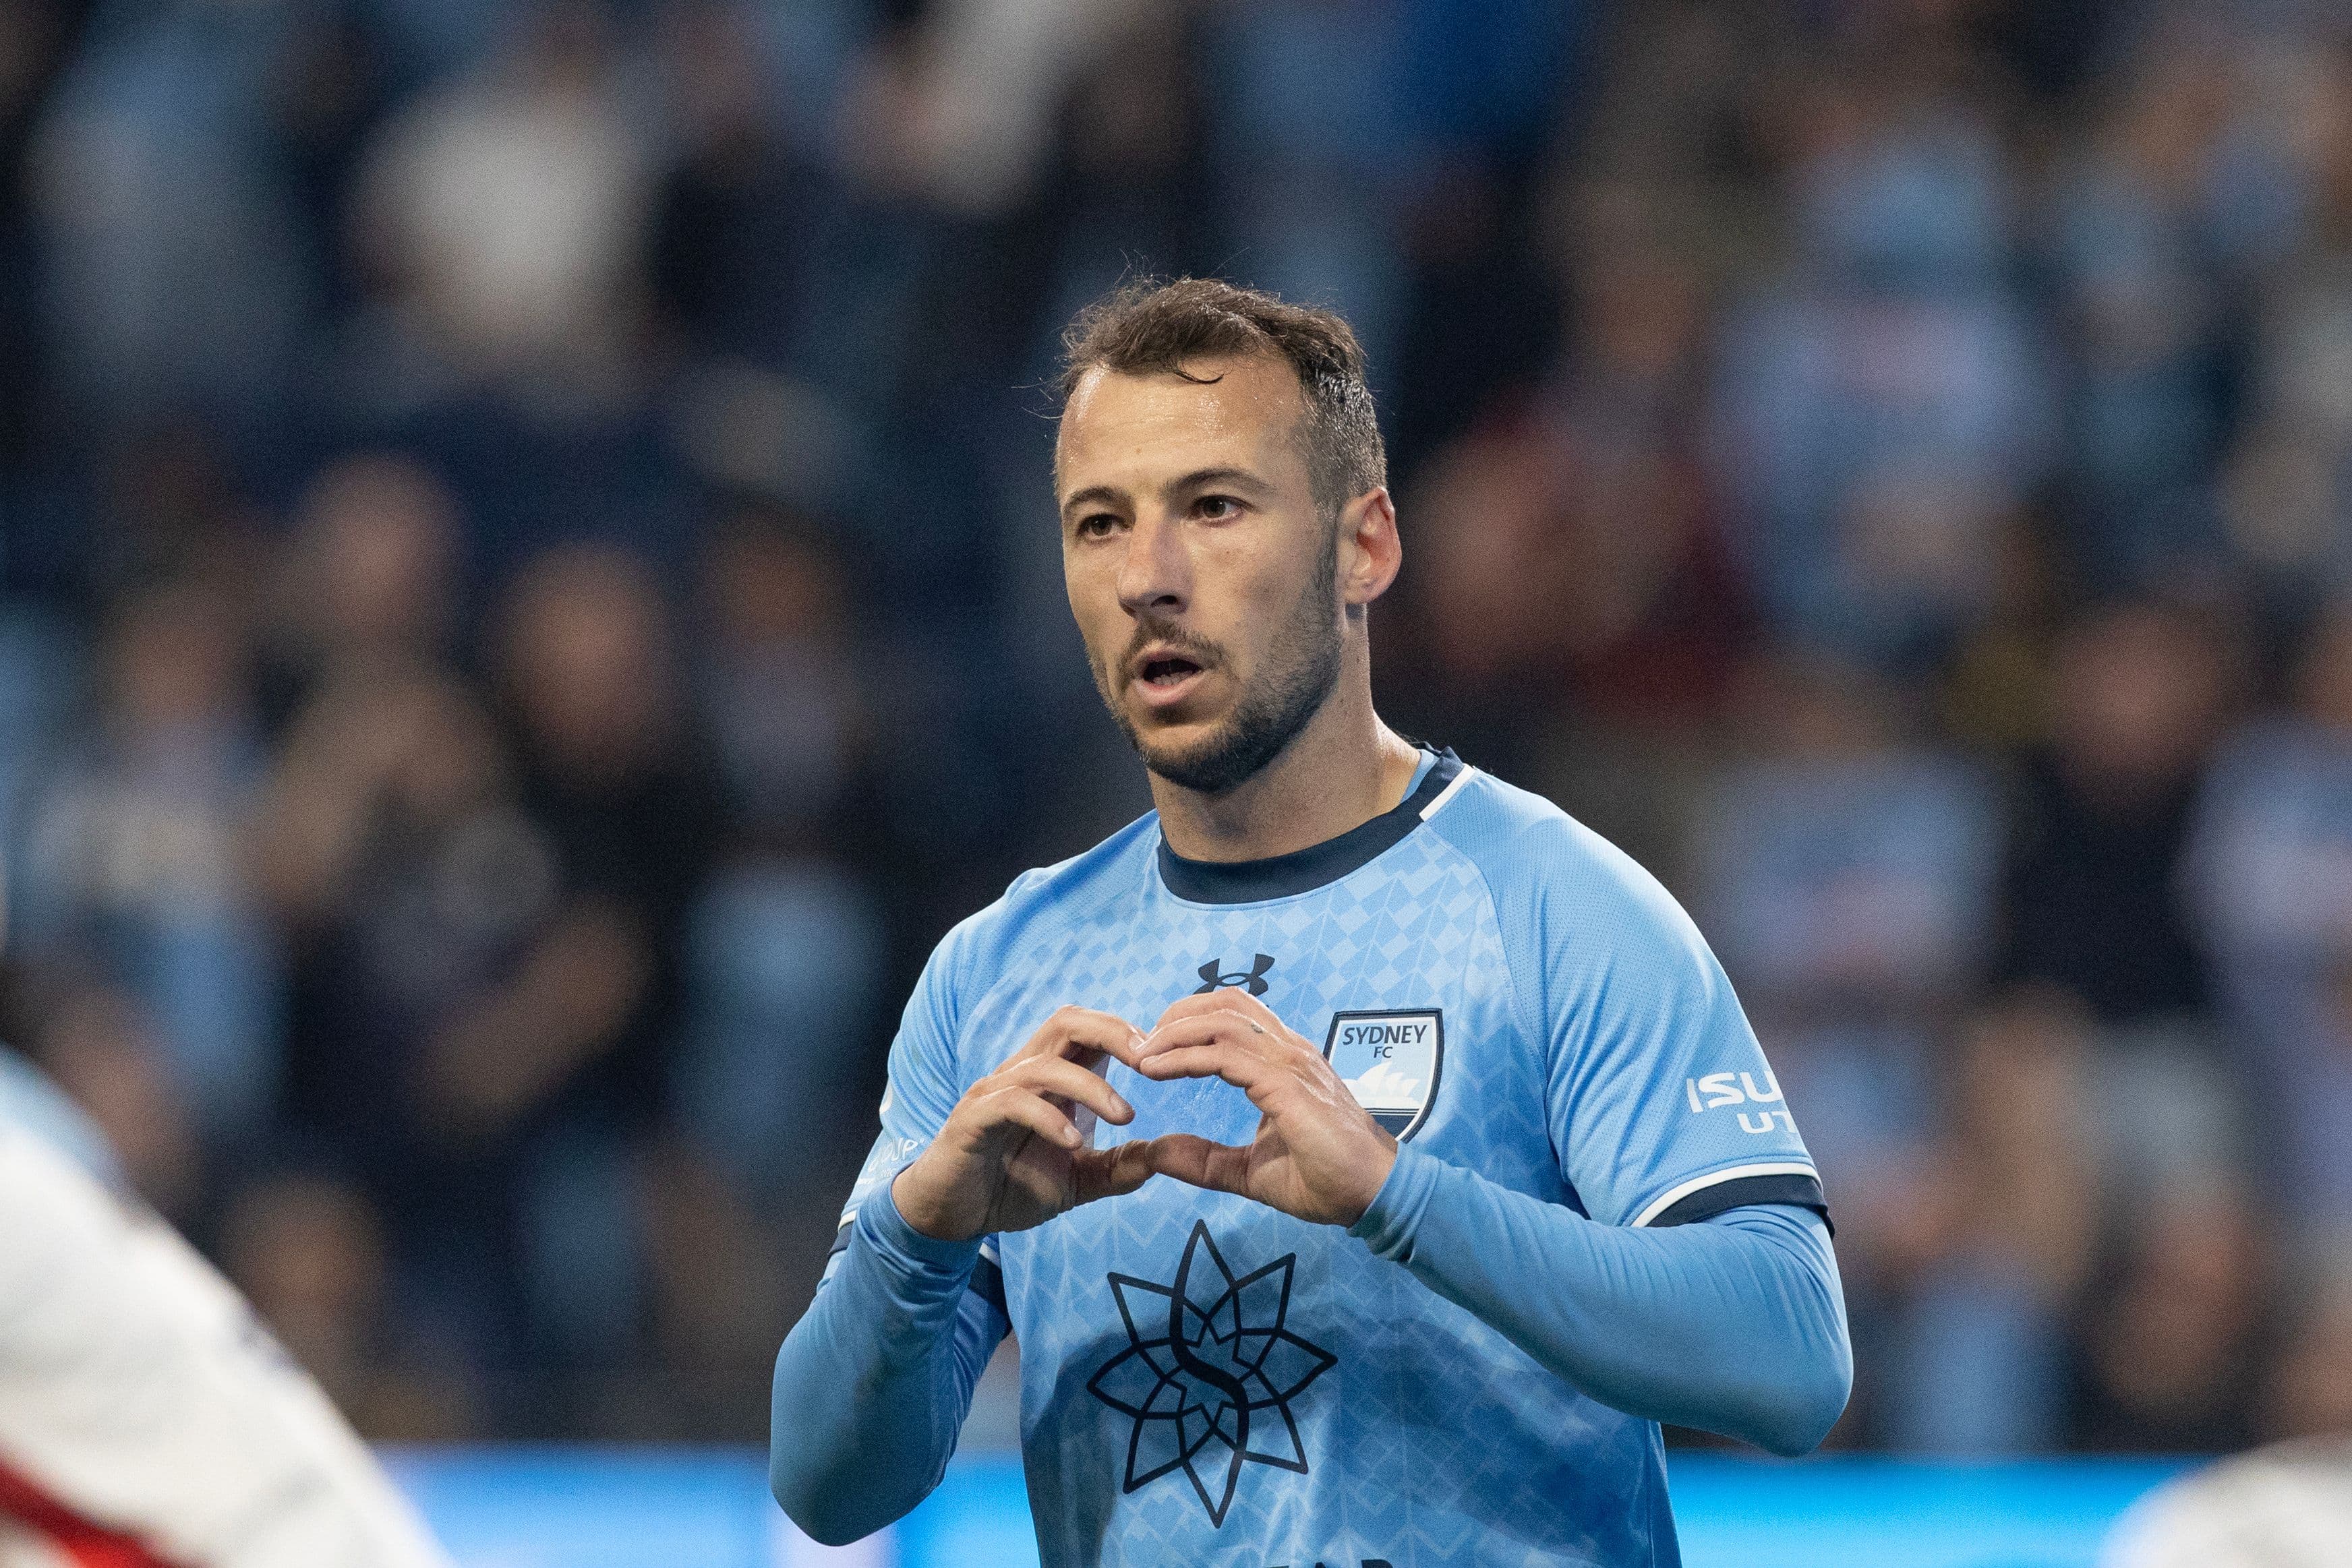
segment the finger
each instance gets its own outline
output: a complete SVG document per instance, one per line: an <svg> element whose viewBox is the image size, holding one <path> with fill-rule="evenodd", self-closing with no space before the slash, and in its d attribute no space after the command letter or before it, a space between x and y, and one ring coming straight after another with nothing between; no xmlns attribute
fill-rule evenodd
<svg viewBox="0 0 2352 1568"><path fill-rule="evenodd" d="M1261 998L1240 988L1228 988L1204 993L1195 993L1182 998L1165 1010L1154 1027L1155 1033L1173 1021L1220 1011L1234 1011L1279 1037L1291 1032L1276 1013Z"/></svg>
<svg viewBox="0 0 2352 1568"><path fill-rule="evenodd" d="M1319 1049L1294 1030L1259 999L1235 989L1187 999L1197 1002L1223 1001L1218 1008L1196 1008L1171 1025L1164 1023L1147 1037L1144 1051L1147 1058L1178 1044L1192 1043L1195 1038L1224 1038L1304 1081L1336 1080Z"/></svg>
<svg viewBox="0 0 2352 1568"><path fill-rule="evenodd" d="M1073 1187L1077 1204L1134 1192L1154 1175L1149 1141L1130 1140L1101 1151L1082 1151L1073 1157Z"/></svg>
<svg viewBox="0 0 2352 1568"><path fill-rule="evenodd" d="M1133 1067L1143 1036L1129 1020L1100 1010L1067 1006L1056 1010L1015 1055L1016 1059L1042 1056L1056 1056L1077 1060L1084 1065L1109 1056Z"/></svg>
<svg viewBox="0 0 2352 1568"><path fill-rule="evenodd" d="M976 1103L982 1131L989 1131L1008 1126L1022 1126L1060 1147L1074 1149L1083 1146L1087 1139L1069 1116L1032 1090L1015 1085L1002 1088L982 1097Z"/></svg>
<svg viewBox="0 0 2352 1568"><path fill-rule="evenodd" d="M1192 1134L1169 1134L1132 1145L1142 1148L1151 1171L1204 1189L1246 1195L1249 1152L1247 1148L1216 1143Z"/></svg>
<svg viewBox="0 0 2352 1568"><path fill-rule="evenodd" d="M1292 1029L1261 999L1245 992L1235 992L1230 994L1230 1006L1246 1019L1264 1030L1267 1038L1276 1045L1292 1050L1301 1050L1319 1055L1319 1051L1299 1033Z"/></svg>
<svg viewBox="0 0 2352 1568"><path fill-rule="evenodd" d="M1117 1054L1119 1049L1140 1033L1127 1019L1096 1009L1066 1005L1054 1011L1015 1057L1042 1056L1074 1057L1088 1053Z"/></svg>
<svg viewBox="0 0 2352 1568"><path fill-rule="evenodd" d="M1203 1044L1213 1040L1226 1040L1254 1054L1265 1054L1267 1048L1278 1043L1278 1037L1269 1032L1262 1023L1237 1010L1222 1009L1197 1013L1160 1027L1145 1039L1139 1060L1145 1062L1168 1051Z"/></svg>
<svg viewBox="0 0 2352 1568"><path fill-rule="evenodd" d="M1222 1037L1205 1043L1177 1046L1148 1059L1141 1071L1155 1082L1186 1078L1216 1077L1248 1091L1273 1087L1290 1076L1275 1064Z"/></svg>
<svg viewBox="0 0 2352 1568"><path fill-rule="evenodd" d="M1050 1057L1017 1059L996 1075L1002 1082L1024 1085L1076 1105L1083 1105L1106 1120L1120 1125L1133 1119L1132 1106L1097 1073L1067 1059Z"/></svg>

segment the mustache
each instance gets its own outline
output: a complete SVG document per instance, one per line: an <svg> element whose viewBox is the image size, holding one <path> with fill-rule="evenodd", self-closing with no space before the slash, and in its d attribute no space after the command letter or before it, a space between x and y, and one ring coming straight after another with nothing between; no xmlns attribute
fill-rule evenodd
<svg viewBox="0 0 2352 1568"><path fill-rule="evenodd" d="M1129 669L1147 646L1156 643L1167 644L1192 658L1204 669L1213 667L1223 661L1223 649L1213 642L1176 625L1139 620L1136 630L1116 667L1120 670Z"/></svg>

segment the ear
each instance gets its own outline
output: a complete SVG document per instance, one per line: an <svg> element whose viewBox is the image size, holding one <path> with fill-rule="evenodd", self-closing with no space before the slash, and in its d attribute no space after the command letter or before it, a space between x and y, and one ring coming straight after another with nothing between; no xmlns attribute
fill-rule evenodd
<svg viewBox="0 0 2352 1568"><path fill-rule="evenodd" d="M1402 549L1395 508L1389 489L1380 486L1349 501L1340 514L1337 556L1338 583L1342 601L1353 614L1386 592L1401 569Z"/></svg>

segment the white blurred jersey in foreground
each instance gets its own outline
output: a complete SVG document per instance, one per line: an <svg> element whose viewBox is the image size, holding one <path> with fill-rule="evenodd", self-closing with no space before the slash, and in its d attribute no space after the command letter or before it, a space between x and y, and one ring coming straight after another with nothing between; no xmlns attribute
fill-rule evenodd
<svg viewBox="0 0 2352 1568"><path fill-rule="evenodd" d="M50 1135L4 1090L26 1086L16 1063L13 1085L0 1085L0 1568L451 1568L415 1515L315 1385L289 1363L231 1287L161 1221L118 1197Z"/></svg>
<svg viewBox="0 0 2352 1568"><path fill-rule="evenodd" d="M2105 1545L2099 1568L2342 1568L2352 1563L2352 1437L2338 1437L2280 1443L2223 1460L2158 1489L2122 1515Z"/></svg>

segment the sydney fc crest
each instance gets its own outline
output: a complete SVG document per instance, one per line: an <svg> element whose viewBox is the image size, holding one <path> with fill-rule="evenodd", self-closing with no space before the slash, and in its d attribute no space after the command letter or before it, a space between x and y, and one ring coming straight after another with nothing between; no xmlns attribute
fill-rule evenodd
<svg viewBox="0 0 2352 1568"><path fill-rule="evenodd" d="M1436 1095L1442 1071L1444 1046L1442 1009L1420 1009L1337 1012L1322 1052L1361 1104L1385 1130L1402 1142L1421 1127Z"/></svg>

